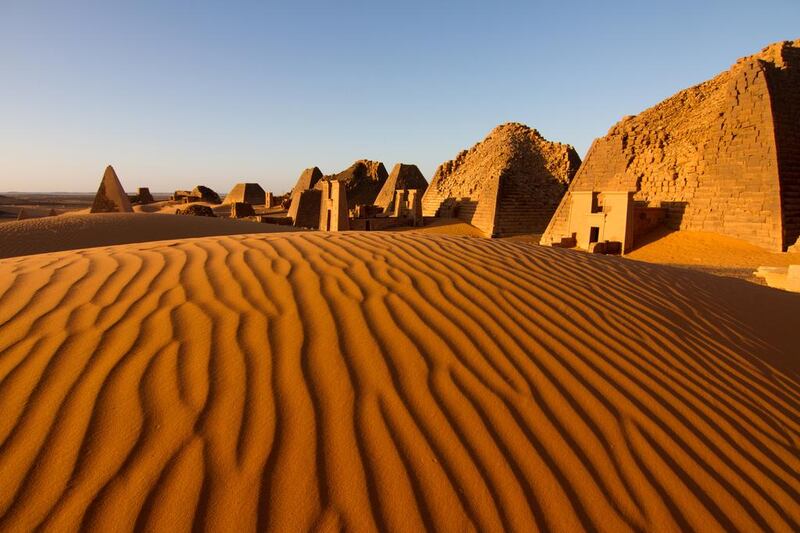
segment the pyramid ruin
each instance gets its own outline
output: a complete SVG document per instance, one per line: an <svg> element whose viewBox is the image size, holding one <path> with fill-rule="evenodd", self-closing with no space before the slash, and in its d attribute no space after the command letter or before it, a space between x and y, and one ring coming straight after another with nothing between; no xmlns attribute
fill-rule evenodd
<svg viewBox="0 0 800 533"><path fill-rule="evenodd" d="M524 233L540 233L545 228L580 164L580 158L572 146L546 140L536 130L517 123L509 123L497 127L483 140L468 150L462 151L456 158L439 166L422 200L423 216L457 217L475 226L487 236L497 236Z"/></svg>
<svg viewBox="0 0 800 533"><path fill-rule="evenodd" d="M139 187L135 196L135 201L140 204L144 205L147 204L154 203L155 201L148 187Z"/></svg>
<svg viewBox="0 0 800 533"><path fill-rule="evenodd" d="M206 202L216 204L221 204L221 199L219 194L212 189L206 186L202 185L197 185L192 191L192 196Z"/></svg>
<svg viewBox="0 0 800 533"><path fill-rule="evenodd" d="M105 170L104 174L90 210L91 213L133 212L130 201L121 184L112 166L109 165Z"/></svg>
<svg viewBox="0 0 800 533"><path fill-rule="evenodd" d="M266 194L263 188L257 183L236 183L225 198L224 203L230 203L234 202L247 203L253 205L264 205L266 201Z"/></svg>
<svg viewBox="0 0 800 533"><path fill-rule="evenodd" d="M319 180L323 178L323 174L319 168L315 166L304 170L301 174L292 190L291 195L293 195L298 191L313 189Z"/></svg>
<svg viewBox="0 0 800 533"><path fill-rule="evenodd" d="M397 163L393 168L386 181L380 191L374 203L379 206L385 209L389 209L395 196L395 190L418 190L420 195L424 193L428 185L427 181L416 165Z"/></svg>
<svg viewBox="0 0 800 533"><path fill-rule="evenodd" d="M388 178L388 174L382 162L366 160L358 160L345 170L337 174L324 177L328 180L342 182L345 186L348 203L348 209L352 209L357 205L369 205L374 203L378 195ZM322 182L317 182L314 188L321 190Z"/></svg>
<svg viewBox="0 0 800 533"><path fill-rule="evenodd" d="M772 44L758 54L741 59L728 70L708 81L682 91L636 116L625 118L610 129L607 135L594 141L581 167L542 238L542 244L603 241L605 212L601 196L613 193L631 194L629 236L634 239L651 227L652 211L662 210L663 224L672 229L715 232L738 238L774 251L783 251L798 239L800 230L800 40Z"/></svg>

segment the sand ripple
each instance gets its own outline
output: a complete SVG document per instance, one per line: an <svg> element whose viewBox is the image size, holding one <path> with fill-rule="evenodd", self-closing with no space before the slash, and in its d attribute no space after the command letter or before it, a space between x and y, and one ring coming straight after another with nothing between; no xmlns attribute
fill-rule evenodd
<svg viewBox="0 0 800 533"><path fill-rule="evenodd" d="M800 529L800 363L800 298L736 280L517 243L451 236L354 234L221 237L60 253L0 260L0 531L50 530L298 530L606 530L790 531Z"/></svg>

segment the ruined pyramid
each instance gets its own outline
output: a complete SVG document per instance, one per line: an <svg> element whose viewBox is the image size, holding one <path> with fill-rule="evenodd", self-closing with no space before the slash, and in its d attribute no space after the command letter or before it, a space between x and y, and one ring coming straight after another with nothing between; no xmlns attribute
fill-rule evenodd
<svg viewBox="0 0 800 533"><path fill-rule="evenodd" d="M323 178L323 174L319 168L315 166L304 170L299 177L292 191L292 196L299 191L313 189L319 180Z"/></svg>
<svg viewBox="0 0 800 533"><path fill-rule="evenodd" d="M348 203L348 208L351 209L360 204L370 205L374 203L388 177L388 174L383 163L377 161L359 160L342 172L329 176L324 176L327 180L344 182ZM318 181L314 187L321 190L322 184Z"/></svg>
<svg viewBox="0 0 800 533"><path fill-rule="evenodd" d="M225 204L237 202L247 203L253 205L264 205L266 202L266 194L263 188L257 183L237 183L234 186L225 198L224 202Z"/></svg>
<svg viewBox="0 0 800 533"><path fill-rule="evenodd" d="M121 184L112 166L109 165L105 170L104 174L90 210L91 213L133 212L130 201Z"/></svg>
<svg viewBox="0 0 800 533"><path fill-rule="evenodd" d="M462 152L454 159L439 166L423 198L423 216L456 216L477 227L487 236L497 236L525 233L535 233L543 231L580 164L580 158L572 146L546 140L537 131L519 123L509 123L497 127L482 141Z"/></svg>
<svg viewBox="0 0 800 533"><path fill-rule="evenodd" d="M580 169L542 238L542 244L557 243L569 238L569 219L573 193L631 192L637 207L662 208L665 212L665 225L673 229L715 232L739 238L774 251L784 250L798 239L800 232L800 110L800 40L772 44L756 55L741 59L728 70L710 80L680 92L636 116L623 118L605 136L594 141Z"/></svg>
<svg viewBox="0 0 800 533"><path fill-rule="evenodd" d="M423 194L429 184L416 165L397 163L392 170L377 197L374 204L385 209L389 207L393 200L395 191L399 189L415 189L420 191L419 194Z"/></svg>

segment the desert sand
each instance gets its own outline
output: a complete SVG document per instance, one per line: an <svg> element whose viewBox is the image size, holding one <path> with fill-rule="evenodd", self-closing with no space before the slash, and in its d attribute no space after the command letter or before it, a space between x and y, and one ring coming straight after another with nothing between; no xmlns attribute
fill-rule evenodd
<svg viewBox="0 0 800 533"><path fill-rule="evenodd" d="M116 213L78 214L68 213L60 216L8 222L0 225L0 258L112 245L208 236L296 231L296 229L278 225L231 219L189 216L170 216L140 213Z"/></svg>
<svg viewBox="0 0 800 533"><path fill-rule="evenodd" d="M626 255L626 258L655 263L726 268L741 268L750 270L764 265L779 266L787 266L793 264L800 264L800 253L787 253L773 252L740 239L715 233L694 231L673 231L657 230L651 234L631 252Z"/></svg>
<svg viewBox="0 0 800 533"><path fill-rule="evenodd" d="M798 295L697 272L510 241L405 232L383 233L304 233L209 237L0 259L0 530L170 530L382 530L653 531L796 530L800 527L800 340Z"/></svg>

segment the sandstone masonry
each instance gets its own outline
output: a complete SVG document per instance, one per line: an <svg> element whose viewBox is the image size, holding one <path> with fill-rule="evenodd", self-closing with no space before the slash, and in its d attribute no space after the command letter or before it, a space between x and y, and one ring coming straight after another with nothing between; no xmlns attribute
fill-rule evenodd
<svg viewBox="0 0 800 533"><path fill-rule="evenodd" d="M674 229L717 232L739 238L775 251L784 250L800 236L800 40L770 45L759 54L741 59L729 70L708 81L685 90L634 117L626 117L612 128L606 136L595 141L542 238L542 244L556 243L568 236L571 196L573 192L631 191L637 205L666 208L666 225Z"/></svg>

